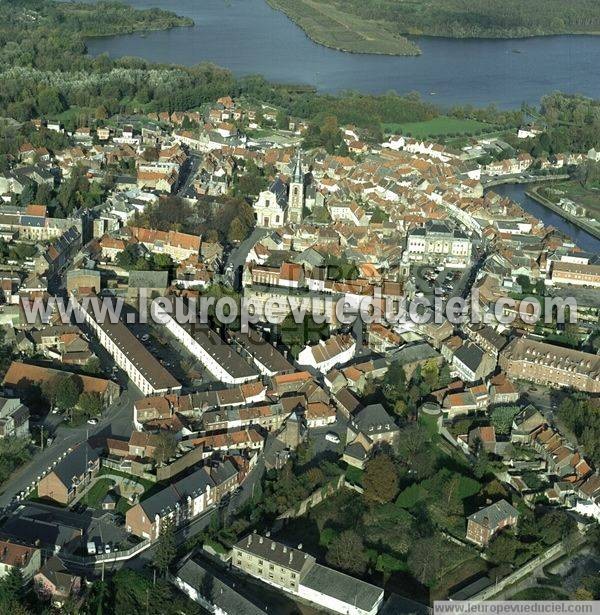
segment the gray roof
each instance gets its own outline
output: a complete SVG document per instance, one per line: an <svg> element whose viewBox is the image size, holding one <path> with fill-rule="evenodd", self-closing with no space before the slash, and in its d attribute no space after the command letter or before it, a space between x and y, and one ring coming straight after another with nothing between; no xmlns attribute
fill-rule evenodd
<svg viewBox="0 0 600 615"><path fill-rule="evenodd" d="M471 371L476 372L483 359L485 353L478 345L466 343L457 349L455 353L455 358L468 367Z"/></svg>
<svg viewBox="0 0 600 615"><path fill-rule="evenodd" d="M243 359L235 350L234 348L222 340L220 336L207 326L196 326L193 330L188 328L188 331L200 346L235 379L258 377L259 374L256 368Z"/></svg>
<svg viewBox="0 0 600 615"><path fill-rule="evenodd" d="M383 589L329 568L315 564L308 572L302 581L302 585L367 612L371 612L382 599L384 593Z"/></svg>
<svg viewBox="0 0 600 615"><path fill-rule="evenodd" d="M294 371L294 368L280 352L263 338L261 334L254 330L249 329L247 333L237 332L232 332L233 339L245 349L251 356L268 370L275 373L290 372Z"/></svg>
<svg viewBox="0 0 600 615"><path fill-rule="evenodd" d="M78 478L84 474L87 470L87 465L96 461L99 456L95 451L87 442L83 442L56 465L53 471L65 486L70 489L72 482L74 476Z"/></svg>
<svg viewBox="0 0 600 615"><path fill-rule="evenodd" d="M392 418L385 409L382 404L372 404L363 408L356 414L354 422L362 432L368 435L371 433L380 433L392 431L398 429Z"/></svg>
<svg viewBox="0 0 600 615"><path fill-rule="evenodd" d="M518 517L519 513L516 509L505 500L501 500L470 515L468 519L480 524L484 523L486 519L488 524L491 529L497 528L501 521L510 517Z"/></svg>
<svg viewBox="0 0 600 615"><path fill-rule="evenodd" d="M393 354L393 360L398 362L402 366L418 361L423 361L434 358L439 358L440 354L431 346L428 343L424 342L405 346Z"/></svg>
<svg viewBox="0 0 600 615"><path fill-rule="evenodd" d="M391 594L379 612L379 615L427 615L432 612L432 608L396 594Z"/></svg>
<svg viewBox="0 0 600 615"><path fill-rule="evenodd" d="M300 573L307 563L314 563L314 557L297 549L289 547L270 538L255 534L250 534L235 544L235 548L237 548L267 561L275 563L280 566L291 570Z"/></svg>
<svg viewBox="0 0 600 615"><path fill-rule="evenodd" d="M221 612L227 615L260 615L267 612L256 606L224 582L217 578L197 562L192 559L188 560L182 564L177 572L177 578L196 590L205 600L219 608Z"/></svg>
<svg viewBox="0 0 600 615"><path fill-rule="evenodd" d="M157 515L161 516L165 513L173 509L175 505L189 496L194 497L205 491L208 486L214 486L214 482L208 474L206 468L202 467L191 474L162 489L146 499L141 501L140 505L148 517L151 518Z"/></svg>

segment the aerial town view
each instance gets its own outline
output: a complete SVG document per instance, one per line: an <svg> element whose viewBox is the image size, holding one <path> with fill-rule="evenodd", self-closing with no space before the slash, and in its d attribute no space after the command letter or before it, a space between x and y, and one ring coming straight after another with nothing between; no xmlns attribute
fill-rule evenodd
<svg viewBox="0 0 600 615"><path fill-rule="evenodd" d="M596 0L0 0L0 615L407 615L525 613L600 613L600 2Z"/></svg>

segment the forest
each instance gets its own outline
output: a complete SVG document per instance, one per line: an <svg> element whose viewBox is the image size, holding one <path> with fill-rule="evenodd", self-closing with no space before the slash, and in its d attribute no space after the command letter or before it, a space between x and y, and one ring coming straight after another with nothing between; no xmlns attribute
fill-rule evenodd
<svg viewBox="0 0 600 615"><path fill-rule="evenodd" d="M398 34L441 36L461 38L473 37L496 38L512 38L541 35L573 33L600 33L600 4L595 0L573 0L567 3L560 0L530 0L526 2L519 0L335 0L335 5L366 20L375 20L393 25ZM316 0L316 4L331 4L331 0Z"/></svg>
<svg viewBox="0 0 600 615"><path fill-rule="evenodd" d="M237 79L228 71L208 64L189 67L153 64L137 58L110 59L106 54L93 59L86 54L85 38L138 30L157 29L188 25L190 21L157 9L137 10L117 2L102 2L98 4L63 3L50 0L17 0L10 3L0 0L0 77L3 87L0 93L0 115L23 121L36 117L57 118L73 107L104 114L185 110L197 107L225 95L242 96L282 107L288 115L310 119L320 114L336 115L341 122L366 126L386 122L415 121L433 118L438 112L434 106L423 102L416 95L398 96L392 94L380 96L345 95L341 97L323 96L293 87L274 86L258 75Z"/></svg>

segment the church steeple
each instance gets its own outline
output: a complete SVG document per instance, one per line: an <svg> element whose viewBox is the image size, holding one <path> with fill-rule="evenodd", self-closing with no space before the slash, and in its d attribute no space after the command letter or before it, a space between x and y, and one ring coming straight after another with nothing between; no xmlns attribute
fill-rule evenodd
<svg viewBox="0 0 600 615"><path fill-rule="evenodd" d="M301 223L303 215L304 201L304 177L301 160L301 150L298 148L294 167L289 189L287 220L288 222L297 223Z"/></svg>
<svg viewBox="0 0 600 615"><path fill-rule="evenodd" d="M292 183L304 183L304 177L302 169L301 156L301 151L299 147L296 156L296 160L294 169L293 174Z"/></svg>

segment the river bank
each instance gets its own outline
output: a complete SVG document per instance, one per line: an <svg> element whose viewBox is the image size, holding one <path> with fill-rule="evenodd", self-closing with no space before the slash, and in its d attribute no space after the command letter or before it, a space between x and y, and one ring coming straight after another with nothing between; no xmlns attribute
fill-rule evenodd
<svg viewBox="0 0 600 615"><path fill-rule="evenodd" d="M538 190L540 186L534 186L526 191L526 195L555 212L573 224L584 230L597 239L600 240L600 227L567 212L558 205L539 194Z"/></svg>
<svg viewBox="0 0 600 615"><path fill-rule="evenodd" d="M546 206L527 194L529 190L529 184L508 183L491 188L486 188L486 191L491 190L502 196L509 198L519 204L524 210L543 222L547 226L552 226L572 239L574 243L584 251L592 253L600 253L600 239L579 226L568 220L563 215L563 211L558 212Z"/></svg>

